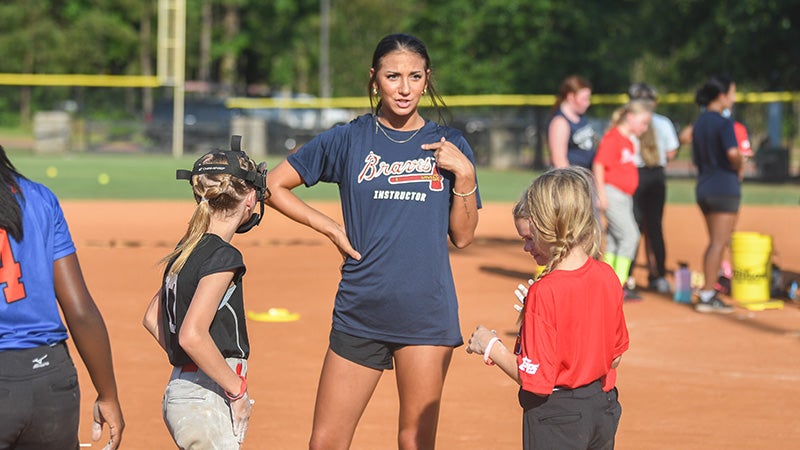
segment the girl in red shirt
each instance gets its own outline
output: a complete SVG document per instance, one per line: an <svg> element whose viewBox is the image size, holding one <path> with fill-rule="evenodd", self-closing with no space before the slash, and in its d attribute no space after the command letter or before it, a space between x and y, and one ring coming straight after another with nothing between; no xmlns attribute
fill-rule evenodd
<svg viewBox="0 0 800 450"><path fill-rule="evenodd" d="M482 354L486 364L498 366L521 386L519 400L523 410L523 449L546 448L612 448L621 413L616 386L616 368L629 344L628 333L622 308L622 292L619 281L612 268L600 260L601 228L594 203L594 182L588 170L575 166L547 171L535 180L514 209L515 225L525 248L544 269L529 290L521 314L521 329L513 352L505 347L493 330L479 325L470 338L467 353Z"/></svg>
<svg viewBox="0 0 800 450"><path fill-rule="evenodd" d="M612 266L620 281L624 285L629 275L631 264L636 255L640 233L633 211L633 195L638 186L638 169L633 158L637 150L638 139L647 129L651 120L653 103L645 100L632 100L615 111L612 117L612 125L600 141L593 165L593 170L596 180L599 209L605 212L607 227L604 260ZM631 291L626 291L626 299L639 299L638 295Z"/></svg>

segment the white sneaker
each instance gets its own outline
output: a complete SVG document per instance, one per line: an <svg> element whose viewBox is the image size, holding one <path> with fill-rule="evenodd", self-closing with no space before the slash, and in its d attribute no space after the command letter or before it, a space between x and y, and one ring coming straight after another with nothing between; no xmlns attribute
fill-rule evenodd
<svg viewBox="0 0 800 450"><path fill-rule="evenodd" d="M624 287L630 290L635 290L637 286L636 285L636 281L631 275L626 281Z"/></svg>
<svg viewBox="0 0 800 450"><path fill-rule="evenodd" d="M655 279L650 282L650 288L661 294L669 294L671 291L671 287L667 279L663 277L658 277L660 278Z"/></svg>

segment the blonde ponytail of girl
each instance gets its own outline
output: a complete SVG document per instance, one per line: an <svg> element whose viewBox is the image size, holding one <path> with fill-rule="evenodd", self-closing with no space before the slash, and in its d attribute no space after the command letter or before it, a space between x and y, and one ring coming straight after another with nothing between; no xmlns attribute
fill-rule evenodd
<svg viewBox="0 0 800 450"><path fill-rule="evenodd" d="M178 274L204 235L208 231L212 215L220 213L225 214L234 212L252 188L247 185L245 181L228 174L201 174L203 175L192 175L191 182L197 205L184 234L179 243L174 250L161 259L160 263L167 264L173 260L169 270L169 274ZM209 153L201 164L216 164L227 163L227 157L221 153ZM240 158L240 166L246 170L251 170L255 167L253 162L245 158Z"/></svg>

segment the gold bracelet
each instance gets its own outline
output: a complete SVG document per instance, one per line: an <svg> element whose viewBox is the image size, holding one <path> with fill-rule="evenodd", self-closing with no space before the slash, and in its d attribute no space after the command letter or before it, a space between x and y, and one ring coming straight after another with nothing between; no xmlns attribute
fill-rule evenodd
<svg viewBox="0 0 800 450"><path fill-rule="evenodd" d="M466 193L460 193L452 189L452 193L457 196L462 197L467 197L475 193L477 189L477 183L474 188L468 192Z"/></svg>

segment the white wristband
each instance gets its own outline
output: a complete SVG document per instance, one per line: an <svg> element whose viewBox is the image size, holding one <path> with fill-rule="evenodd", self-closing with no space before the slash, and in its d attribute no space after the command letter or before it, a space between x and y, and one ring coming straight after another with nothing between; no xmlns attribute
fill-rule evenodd
<svg viewBox="0 0 800 450"><path fill-rule="evenodd" d="M461 193L457 192L453 187L452 191L455 196L462 197L468 197L475 193L477 189L477 182L475 186L473 189L466 193Z"/></svg>
<svg viewBox="0 0 800 450"><path fill-rule="evenodd" d="M490 354L493 347L496 342L500 342L500 338L495 336L496 337L491 338L486 347L483 355L485 364L490 365L490 366L495 364L494 363L490 358Z"/></svg>

